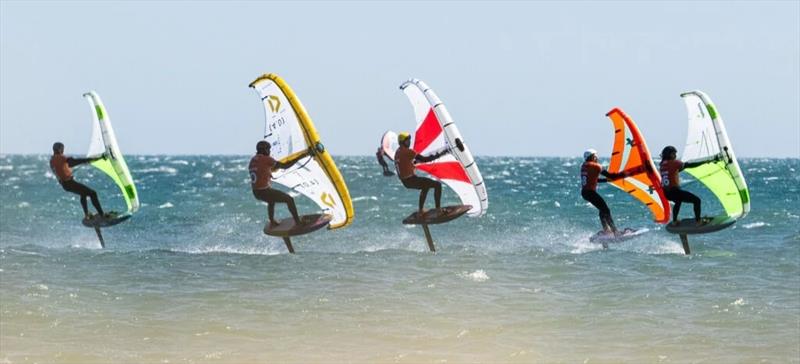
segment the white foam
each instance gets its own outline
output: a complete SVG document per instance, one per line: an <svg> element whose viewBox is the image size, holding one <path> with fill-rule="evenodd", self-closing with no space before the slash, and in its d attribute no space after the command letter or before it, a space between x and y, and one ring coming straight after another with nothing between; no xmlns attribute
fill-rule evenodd
<svg viewBox="0 0 800 364"><path fill-rule="evenodd" d="M25 208L30 206L30 203L24 201L20 203L16 206L19 208Z"/></svg>
<svg viewBox="0 0 800 364"><path fill-rule="evenodd" d="M179 249L175 251L193 254L227 253L232 254L255 255L278 255L282 253L281 251L271 249L267 247L250 247L246 248L242 247L234 247L223 245L214 245L208 246L185 249Z"/></svg>
<svg viewBox="0 0 800 364"><path fill-rule="evenodd" d="M177 173L177 169L170 167L165 166L161 166L157 168L147 168L139 170L136 170L135 173L151 173L160 172L172 174L176 174Z"/></svg>
<svg viewBox="0 0 800 364"><path fill-rule="evenodd" d="M747 302L742 298L738 298L738 299L728 305L735 306L742 306L747 304Z"/></svg>
<svg viewBox="0 0 800 364"><path fill-rule="evenodd" d="M759 221L759 222L750 223L743 225L743 228L748 229L757 228L759 227L770 226L770 224L763 222Z"/></svg>
<svg viewBox="0 0 800 364"><path fill-rule="evenodd" d="M593 243L588 240L589 238L588 236L584 236L577 240L572 243L573 248L569 253L576 254L582 254L594 251L603 250L602 244Z"/></svg>
<svg viewBox="0 0 800 364"><path fill-rule="evenodd" d="M353 203L354 202L365 200L371 200L376 201L379 199L375 196L360 196L352 199Z"/></svg>
<svg viewBox="0 0 800 364"><path fill-rule="evenodd" d="M175 206L172 203L168 202L167 202L157 207L161 209L166 208L171 208Z"/></svg>
<svg viewBox="0 0 800 364"><path fill-rule="evenodd" d="M484 282L489 280L490 278L483 269L479 269L475 271L470 273L466 272L462 272L461 275L464 278L471 280L475 282Z"/></svg>
<svg viewBox="0 0 800 364"><path fill-rule="evenodd" d="M12 165L0 165L0 170L7 170L9 171L14 169L14 166Z"/></svg>
<svg viewBox="0 0 800 364"><path fill-rule="evenodd" d="M213 178L214 175L212 173L208 172L203 175L203 178Z"/></svg>

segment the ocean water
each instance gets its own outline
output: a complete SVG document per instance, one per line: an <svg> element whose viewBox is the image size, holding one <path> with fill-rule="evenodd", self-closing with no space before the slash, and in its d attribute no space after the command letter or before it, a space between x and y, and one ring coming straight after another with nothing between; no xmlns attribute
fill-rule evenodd
<svg viewBox="0 0 800 364"><path fill-rule="evenodd" d="M249 193L246 156L131 156L128 161L137 183L143 207L129 222L103 230L108 248L101 250L93 231L80 225L81 212L77 198L62 191L48 170L48 156L0 155L0 363L68 362L85 363L522 363L686 363L800 363L800 159L744 159L741 163L752 193L752 213L731 228L712 234L690 237L694 254L685 257L678 239L650 221L648 210L608 184L600 186L619 226L650 229L641 237L603 249L587 240L598 228L597 213L579 197L579 160L567 158L477 158L491 195L488 214L481 218L464 218L431 228L439 252L429 254L421 228L405 226L399 222L416 207L417 191L405 191L396 178L383 178L372 157L335 157L349 187L356 210L355 222L347 228L294 238L297 255L288 254L282 240L261 234L267 209ZM76 168L76 178L98 189L106 210L123 207L114 185L87 166ZM685 187L703 197L705 211L720 211L700 184L687 179ZM297 199L301 213L316 210L307 200ZM454 194L445 188L444 203L456 203ZM278 205L278 216L287 216L286 208Z"/></svg>

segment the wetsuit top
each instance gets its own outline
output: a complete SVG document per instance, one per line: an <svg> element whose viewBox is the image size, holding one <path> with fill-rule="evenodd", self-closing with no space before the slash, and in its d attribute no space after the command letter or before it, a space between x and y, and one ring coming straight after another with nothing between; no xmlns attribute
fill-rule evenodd
<svg viewBox="0 0 800 364"><path fill-rule="evenodd" d="M383 156L383 149L379 147L376 153L376 157L378 162L381 166L387 167L387 164Z"/></svg>
<svg viewBox="0 0 800 364"><path fill-rule="evenodd" d="M278 162L270 156L260 154L256 154L251 160L249 164L249 169L251 180L251 185L253 190L263 190L271 187L272 169L276 164Z"/></svg>
<svg viewBox="0 0 800 364"><path fill-rule="evenodd" d="M69 158L61 154L54 154L51 158L50 163L50 167L53 172L56 176L59 182L62 183L73 179L72 170L68 162Z"/></svg>
<svg viewBox="0 0 800 364"><path fill-rule="evenodd" d="M669 189L681 187L680 186L679 172L684 168L684 163L677 159L671 160L662 160L660 163L660 173L663 187Z"/></svg>
<svg viewBox="0 0 800 364"><path fill-rule="evenodd" d="M581 169L581 176L582 190L586 190L595 191L597 187L597 183L599 182L599 175L604 172L602 167L599 163L592 161L587 161L582 164Z"/></svg>
<svg viewBox="0 0 800 364"><path fill-rule="evenodd" d="M411 177L415 175L415 169L414 162L417 155L415 151L410 148L401 145L397 150L395 154L395 162L397 165L398 171L398 175L401 180Z"/></svg>

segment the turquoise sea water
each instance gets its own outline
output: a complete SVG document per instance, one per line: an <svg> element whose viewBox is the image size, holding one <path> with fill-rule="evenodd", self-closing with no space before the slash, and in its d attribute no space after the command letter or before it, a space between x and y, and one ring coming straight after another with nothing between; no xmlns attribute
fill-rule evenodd
<svg viewBox="0 0 800 364"><path fill-rule="evenodd" d="M93 231L80 225L81 212L77 198L63 192L47 169L48 156L0 156L0 362L161 363L308 362L396 363L548 362L713 363L799 363L800 355L800 159L743 159L742 167L751 190L752 213L724 232L690 237L694 255L684 256L678 238L652 223L647 209L610 185L600 185L619 227L650 228L643 236L603 250L587 240L598 228L597 213L579 197L579 160L572 158L478 158L490 195L489 213L480 219L466 218L431 228L439 252L428 253L422 230L399 222L416 207L417 193L404 190L396 178L384 178L372 157L335 157L349 187L356 210L355 222L347 228L295 238L296 255L287 254L282 240L262 235L266 209L249 193L246 156L134 156L128 158L144 206L129 222L104 230L108 249L101 250ZM76 179L96 188L106 209L124 207L115 185L90 167L76 168ZM685 188L701 194L706 212L720 211L707 190L686 178ZM316 210L309 202L298 198L301 213ZM445 202L456 203L453 192L445 190ZM286 216L286 209L279 204L278 215Z"/></svg>

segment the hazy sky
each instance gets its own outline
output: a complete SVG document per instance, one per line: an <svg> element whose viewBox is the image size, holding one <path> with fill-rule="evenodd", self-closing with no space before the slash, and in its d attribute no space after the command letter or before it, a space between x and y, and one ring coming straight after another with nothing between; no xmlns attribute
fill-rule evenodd
<svg viewBox="0 0 800 364"><path fill-rule="evenodd" d="M128 154L251 154L263 131L263 112L258 96L246 85L262 73L277 72L292 86L310 113L327 148L334 154L360 155L373 153L384 130L413 130L413 110L397 85L412 76L426 81L444 101L475 155L577 156L589 146L608 156L612 142L611 122L603 115L614 106L620 106L637 122L655 155L667 143L682 149L686 133L686 114L679 93L697 88L711 95L725 121L732 142L740 156L800 157L800 1L763 2L466 2L398 2L394 3L336 2L46 2L1 0L0 11L0 153L48 153L54 140L66 142L67 152L85 153L91 128L90 109L80 94L94 88L105 101L123 151Z"/></svg>

